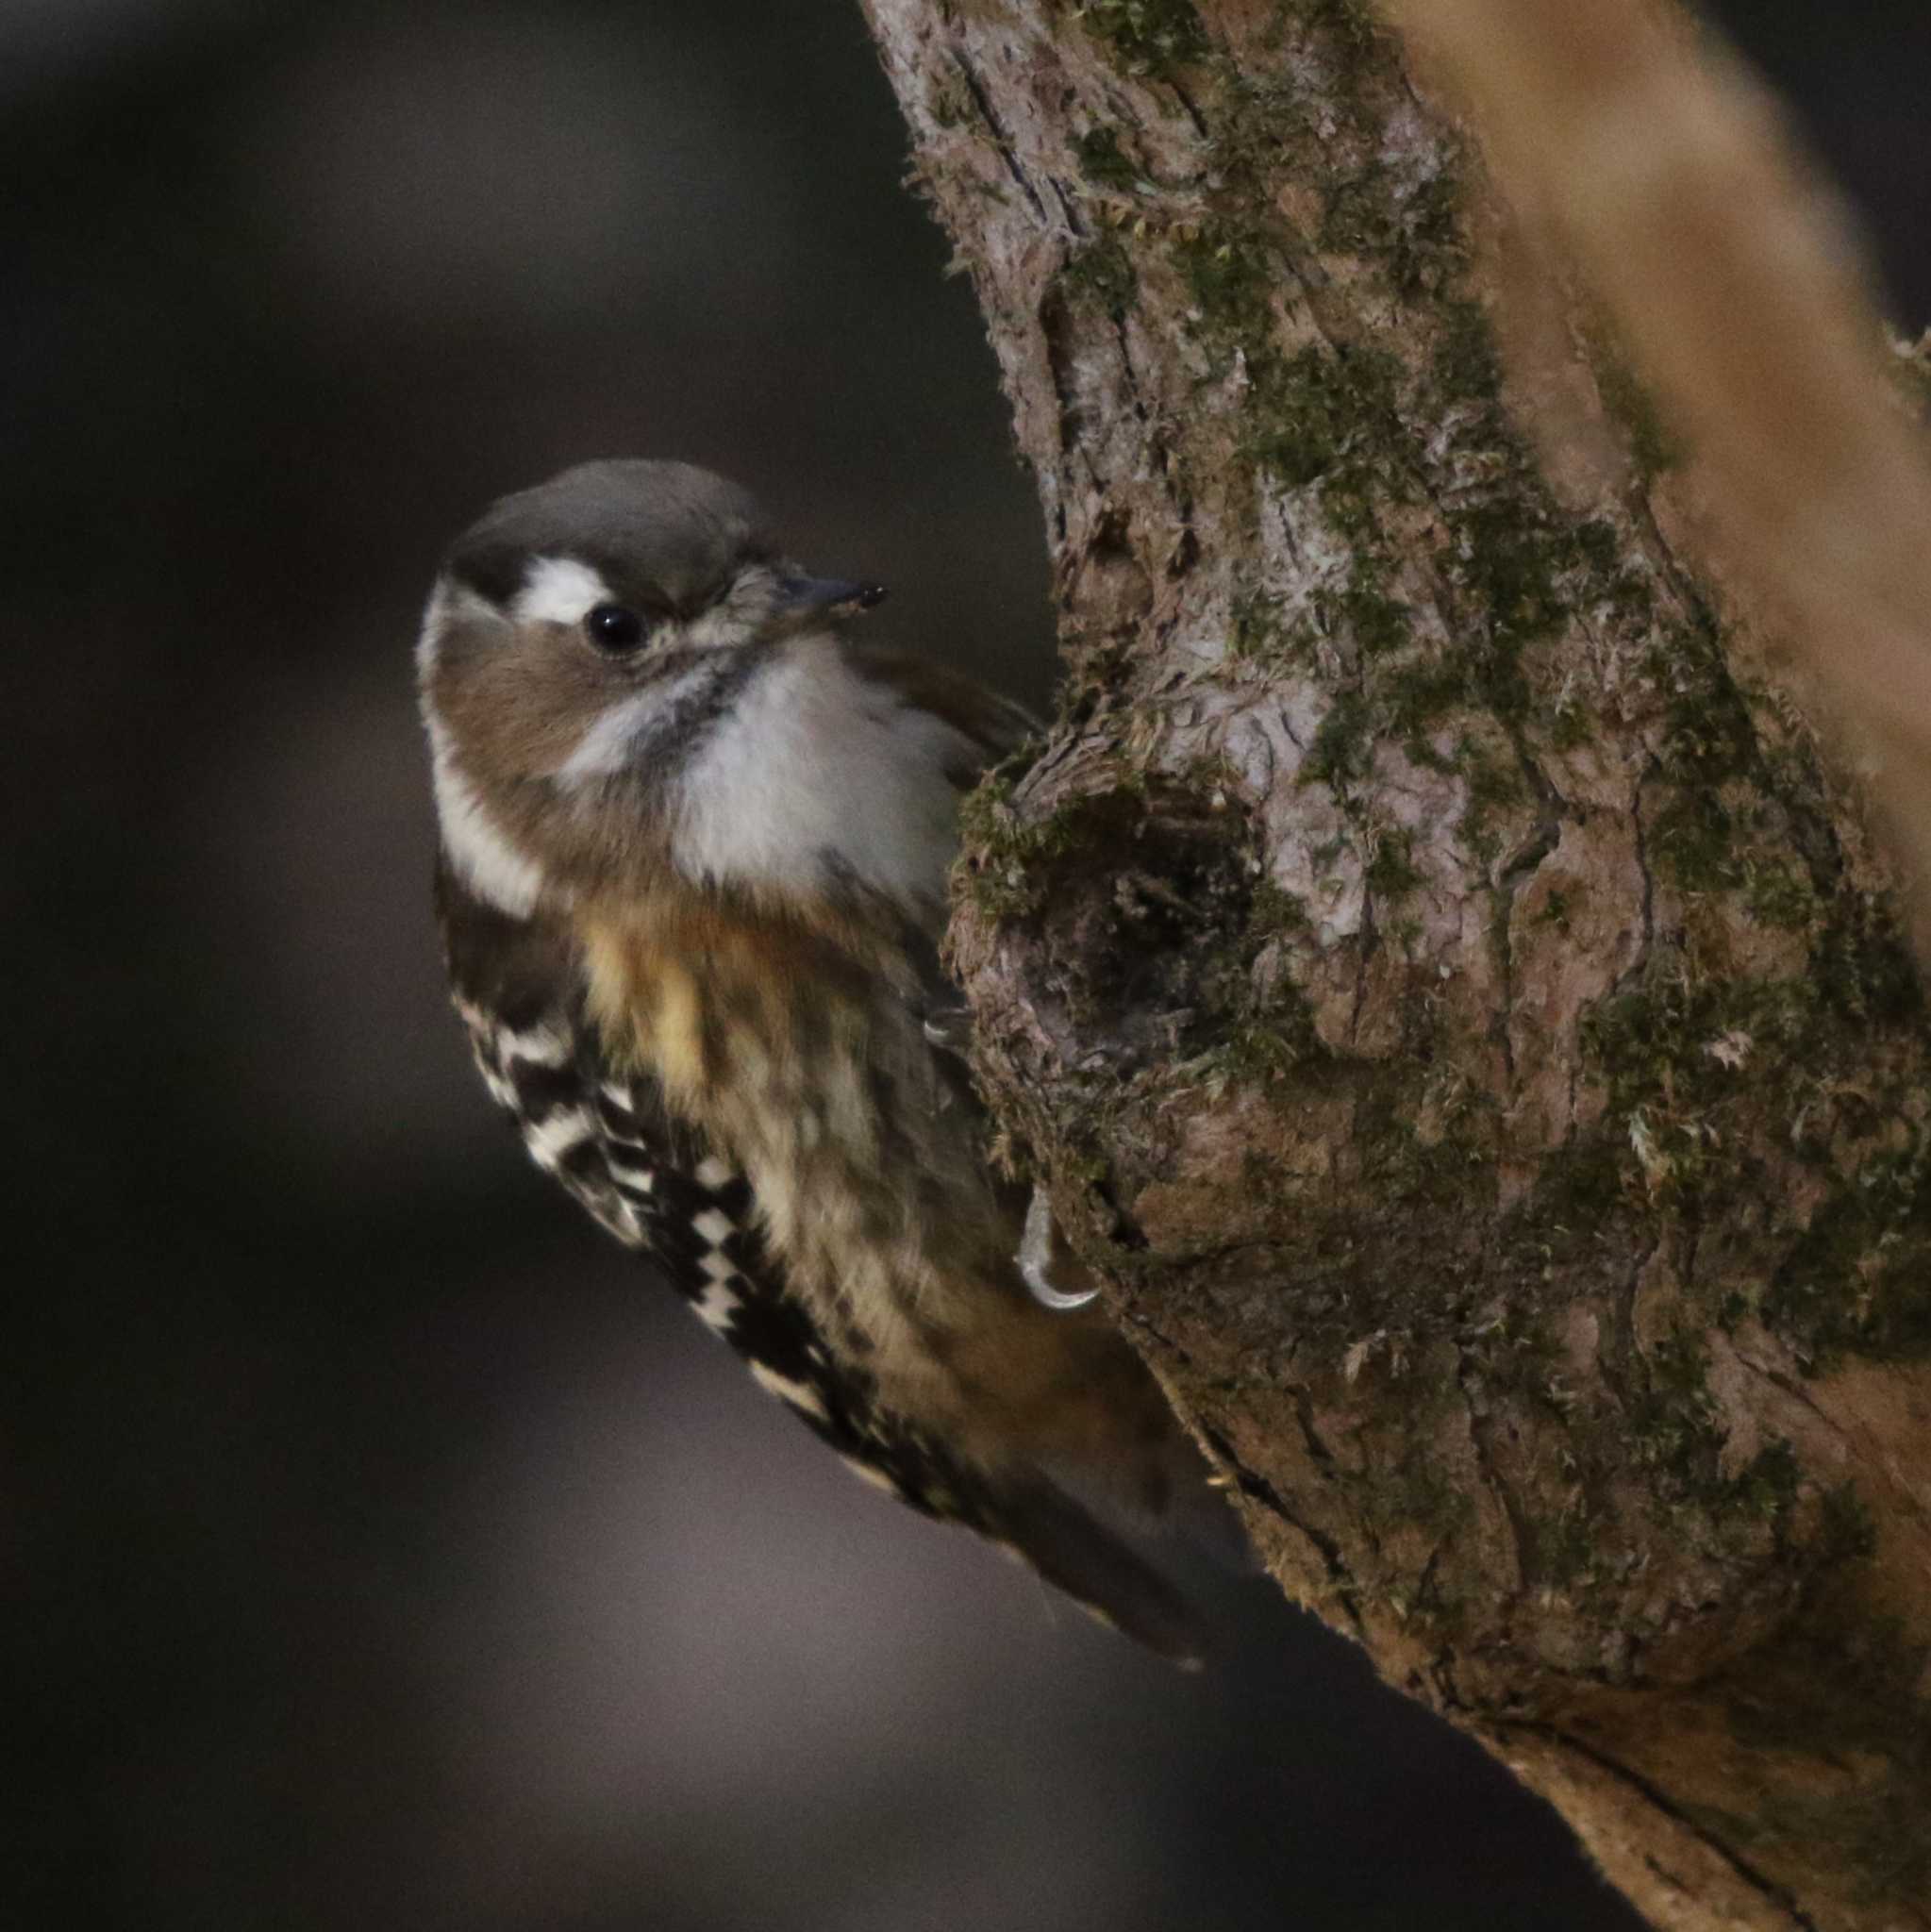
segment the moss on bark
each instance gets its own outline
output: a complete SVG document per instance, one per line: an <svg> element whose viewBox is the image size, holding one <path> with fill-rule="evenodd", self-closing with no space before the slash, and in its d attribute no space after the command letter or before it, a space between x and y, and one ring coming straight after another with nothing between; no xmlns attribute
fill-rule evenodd
<svg viewBox="0 0 1931 1932"><path fill-rule="evenodd" d="M1526 384L1496 348L1506 229L1465 142L1415 93L1393 42L1342 0L1133 0L1074 8L867 0L929 190L978 286L1054 547L1067 678L1051 741L972 802L953 943L979 1021L980 1075L1126 1324L1247 1500L1257 1539L1284 1585L1364 1642L1387 1675L1484 1737L1565 1807L1618 1881L1662 1923L1687 1924L1685 1895L1747 1926L1925 1924L1925 1676L1931 1462L1931 1034L1865 832L1720 591L1663 536L1678 454L1593 317L1571 314L1559 377L1607 457L1581 475L1544 475Z"/></svg>

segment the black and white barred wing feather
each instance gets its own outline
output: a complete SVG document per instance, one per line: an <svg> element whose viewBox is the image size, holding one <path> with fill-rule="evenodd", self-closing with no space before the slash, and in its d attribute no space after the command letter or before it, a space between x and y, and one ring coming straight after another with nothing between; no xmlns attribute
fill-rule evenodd
<svg viewBox="0 0 1931 1932"><path fill-rule="evenodd" d="M445 875L438 891L456 1002L486 1086L515 1124L532 1158L625 1246L645 1251L702 1321L746 1357L755 1376L845 1454L860 1455L871 1440L869 1392L837 1371L803 1306L787 1291L757 1229L750 1184L670 1114L654 1079L611 1069L587 1015L568 943L479 903Z"/></svg>

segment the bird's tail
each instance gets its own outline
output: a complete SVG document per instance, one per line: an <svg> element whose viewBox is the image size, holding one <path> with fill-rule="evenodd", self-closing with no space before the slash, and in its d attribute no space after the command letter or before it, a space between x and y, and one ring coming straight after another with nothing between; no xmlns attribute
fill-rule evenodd
<svg viewBox="0 0 1931 1932"><path fill-rule="evenodd" d="M1009 1544L1047 1580L1101 1621L1184 1668L1199 1669L1207 1661L1210 1647L1204 1624L1185 1597L1121 1536L1045 1477L1032 1474L1001 1486L993 1504L989 1532Z"/></svg>

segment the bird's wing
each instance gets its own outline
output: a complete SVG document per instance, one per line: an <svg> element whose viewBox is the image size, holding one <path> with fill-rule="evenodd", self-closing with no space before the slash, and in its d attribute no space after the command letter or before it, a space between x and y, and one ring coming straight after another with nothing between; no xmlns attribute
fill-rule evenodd
<svg viewBox="0 0 1931 1932"><path fill-rule="evenodd" d="M444 870L438 879L438 903L454 997L488 1089L514 1121L531 1156L624 1245L644 1252L707 1325L738 1351L759 1384L781 1400L862 1477L926 1515L957 1522L1018 1551L1047 1579L1098 1616L1167 1657L1196 1661L1202 1649L1193 1615L1163 1577L1043 1474L1027 1470L981 1471L883 1404L864 1367L832 1348L760 1235L752 1187L670 1110L654 1078L612 1068L584 1005L581 977L568 937L537 920L514 920L477 899Z"/></svg>

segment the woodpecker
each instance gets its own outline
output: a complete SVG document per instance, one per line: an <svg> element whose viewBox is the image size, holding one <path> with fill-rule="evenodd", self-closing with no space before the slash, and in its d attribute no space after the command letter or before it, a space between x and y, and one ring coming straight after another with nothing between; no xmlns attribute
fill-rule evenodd
<svg viewBox="0 0 1931 1932"><path fill-rule="evenodd" d="M990 1126L963 1062L962 1002L939 956L960 798L1030 727L1019 708L932 660L854 643L844 625L884 597L878 585L810 576L780 554L753 498L714 474L674 461L590 462L496 503L448 551L421 628L417 668L441 826L436 894L454 1000L489 1091L516 1121L529 1152L618 1241L650 1255L705 1324L742 1355L752 1374L863 1476L929 1516L959 1522L1013 1551L1103 1620L1183 1662L1201 1651L1192 1612L1118 1525L1192 1509L1205 1472L1146 1368L1102 1316L1043 1206L989 1162Z"/></svg>

